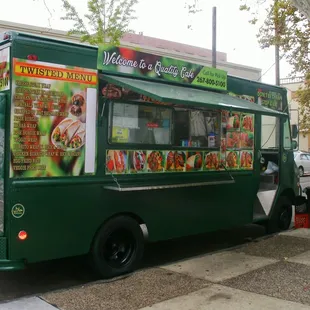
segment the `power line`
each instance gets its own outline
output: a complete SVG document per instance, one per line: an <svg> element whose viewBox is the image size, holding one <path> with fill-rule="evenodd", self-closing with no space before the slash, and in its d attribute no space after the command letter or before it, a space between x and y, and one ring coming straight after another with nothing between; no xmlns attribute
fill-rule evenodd
<svg viewBox="0 0 310 310"><path fill-rule="evenodd" d="M276 62L275 62L262 74L261 74L257 81L261 81L259 80L265 75L275 66ZM279 61L281 61L284 56L284 54L280 57Z"/></svg>
<svg viewBox="0 0 310 310"><path fill-rule="evenodd" d="M43 3L50 16L49 15L48 20L49 28L52 29L51 20L53 17L53 16L50 9L49 8L46 2L46 0L43 0Z"/></svg>

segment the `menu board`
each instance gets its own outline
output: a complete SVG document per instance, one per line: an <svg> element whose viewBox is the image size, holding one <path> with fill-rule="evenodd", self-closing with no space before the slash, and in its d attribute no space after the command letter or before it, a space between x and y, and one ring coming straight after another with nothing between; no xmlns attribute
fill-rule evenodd
<svg viewBox="0 0 310 310"><path fill-rule="evenodd" d="M95 158L96 118L96 100L97 72L93 70L35 61L31 61L14 58L13 66L11 121L11 161L10 178L76 176L83 175L90 171L94 172Z"/></svg>

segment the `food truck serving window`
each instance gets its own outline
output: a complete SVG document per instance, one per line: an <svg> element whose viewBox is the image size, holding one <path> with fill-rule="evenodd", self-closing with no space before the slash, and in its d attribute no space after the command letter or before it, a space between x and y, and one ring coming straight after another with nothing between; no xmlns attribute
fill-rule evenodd
<svg viewBox="0 0 310 310"><path fill-rule="evenodd" d="M179 107L174 108L151 105L115 102L113 105L111 133L110 140L111 143L126 143L139 144L162 145L173 145L177 147L206 148L220 148L221 139L221 129L220 131L221 118L220 111L209 109L198 110Z"/></svg>
<svg viewBox="0 0 310 310"><path fill-rule="evenodd" d="M110 142L115 143L151 144L171 145L171 133L172 113L172 109L164 107L153 106L141 104L124 103L116 102L113 105L112 128Z"/></svg>
<svg viewBox="0 0 310 310"><path fill-rule="evenodd" d="M174 122L174 145L178 146L191 147L195 147L220 148L220 112L213 110L199 110L191 109L175 108L174 115L175 113Z"/></svg>
<svg viewBox="0 0 310 310"><path fill-rule="evenodd" d="M179 172L202 171L222 171L226 169L237 170L253 170L254 146L254 123L255 114L235 111L196 108L191 108L181 105L169 107L157 104L135 103L133 104L114 102L110 111L110 143L133 143L127 149L111 148L107 149L106 164L106 171L120 174L133 173Z"/></svg>

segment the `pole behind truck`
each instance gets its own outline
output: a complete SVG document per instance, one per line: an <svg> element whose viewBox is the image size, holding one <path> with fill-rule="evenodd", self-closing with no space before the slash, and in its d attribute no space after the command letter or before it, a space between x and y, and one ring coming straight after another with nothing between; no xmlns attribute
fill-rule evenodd
<svg viewBox="0 0 310 310"><path fill-rule="evenodd" d="M295 171L285 89L227 76L225 71L125 48L102 46L98 48L19 33L8 33L0 43L1 80L0 97L0 174L1 227L0 246L0 270L16 270L36 262L79 255L88 255L95 270L103 277L110 277L129 272L137 268L143 255L145 239L152 242L224 229L255 222L265 224L270 232L289 229L293 204L299 204L298 179ZM277 139L273 129L277 120L280 124ZM142 232L141 225L146 227L147 235Z"/></svg>

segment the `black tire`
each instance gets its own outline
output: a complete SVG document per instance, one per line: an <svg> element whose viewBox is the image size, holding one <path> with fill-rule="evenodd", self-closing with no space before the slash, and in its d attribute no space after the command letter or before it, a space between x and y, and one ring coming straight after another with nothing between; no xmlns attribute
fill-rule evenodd
<svg viewBox="0 0 310 310"><path fill-rule="evenodd" d="M144 240L143 233L138 222L131 218L126 216L120 216L110 220L101 227L94 239L90 254L92 266L96 273L103 278L110 278L125 274L134 271L138 266L142 258L144 250Z"/></svg>
<svg viewBox="0 0 310 310"><path fill-rule="evenodd" d="M266 227L267 233L274 233L284 231L289 229L291 223L292 217L292 204L290 200L286 197L282 196L283 197L279 197L278 201L275 207L273 214L272 214L270 219L267 223Z"/></svg>
<svg viewBox="0 0 310 310"><path fill-rule="evenodd" d="M302 177L304 176L304 169L301 165L298 169L299 171L299 176Z"/></svg>

